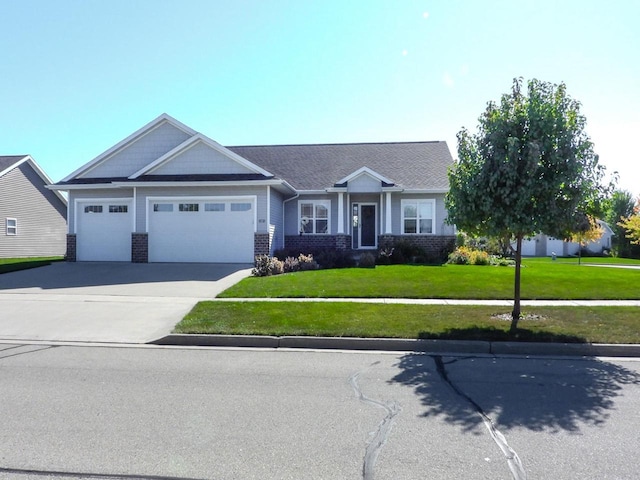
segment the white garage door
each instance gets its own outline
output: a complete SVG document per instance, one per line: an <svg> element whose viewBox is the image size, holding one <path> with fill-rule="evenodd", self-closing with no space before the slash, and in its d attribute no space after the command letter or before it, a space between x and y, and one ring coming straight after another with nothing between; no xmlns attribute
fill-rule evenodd
<svg viewBox="0 0 640 480"><path fill-rule="evenodd" d="M131 235L133 228L133 216L131 200L97 200L77 201L76 206L76 260L81 261L131 261Z"/></svg>
<svg viewBox="0 0 640 480"><path fill-rule="evenodd" d="M207 199L150 199L148 203L148 222L149 262L204 262L227 263L252 263L254 254L254 232L255 202L251 199L222 199L211 198Z"/></svg>

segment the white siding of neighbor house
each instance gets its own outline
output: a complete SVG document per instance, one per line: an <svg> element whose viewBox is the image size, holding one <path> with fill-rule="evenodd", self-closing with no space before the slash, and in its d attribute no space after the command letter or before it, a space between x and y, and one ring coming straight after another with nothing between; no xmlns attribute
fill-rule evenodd
<svg viewBox="0 0 640 480"><path fill-rule="evenodd" d="M0 178L0 258L10 258L42 256L63 256L66 250L66 206L53 192L45 188L45 183L26 161ZM17 235L6 235L6 218L15 218L17 222Z"/></svg>
<svg viewBox="0 0 640 480"><path fill-rule="evenodd" d="M374 178L367 174L361 174L348 182L348 193L363 193L382 192L381 180Z"/></svg>
<svg viewBox="0 0 640 480"><path fill-rule="evenodd" d="M283 195L276 191L275 189L271 188L270 191L270 218L271 250L271 254L273 254L273 250L284 248L284 234L283 211Z"/></svg>
<svg viewBox="0 0 640 480"><path fill-rule="evenodd" d="M84 174L78 178L95 178L128 177L160 157L188 139L190 135L170 124L165 122L145 135L137 139L120 151L116 153Z"/></svg>
<svg viewBox="0 0 640 480"><path fill-rule="evenodd" d="M183 152L160 167L148 173L158 175L203 174L239 174L254 173L253 171L224 155L216 150L201 142L197 142L194 146Z"/></svg>
<svg viewBox="0 0 640 480"><path fill-rule="evenodd" d="M75 233L76 226L75 221L76 214L75 209L75 201L78 199L105 199L112 198L116 199L129 198L133 197L133 189L126 189L99 189L77 190L71 190L69 193L68 202L69 206L68 225L68 229L69 233Z"/></svg>
<svg viewBox="0 0 640 480"><path fill-rule="evenodd" d="M268 233L267 216L267 186L243 187L203 187L174 187L170 188L146 187L138 187L136 194L136 204L135 208L136 214L136 232L141 233L146 232L147 197L160 197L164 198L179 197L193 197L197 198L210 197L257 196L256 214L257 221L256 230L257 233Z"/></svg>

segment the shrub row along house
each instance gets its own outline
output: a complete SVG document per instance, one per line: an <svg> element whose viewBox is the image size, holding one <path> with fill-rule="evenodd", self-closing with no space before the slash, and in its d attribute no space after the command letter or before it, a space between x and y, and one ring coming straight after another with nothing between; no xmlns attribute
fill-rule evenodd
<svg viewBox="0 0 640 480"><path fill-rule="evenodd" d="M446 224L444 196L448 189L447 169L454 162L445 142L362 143L346 144L225 147L167 115L163 114L50 188L69 192L67 259L73 261L191 262L251 263L256 255L271 254L279 248L296 249L303 253L320 249L353 250L373 250L400 241L409 241L434 254L452 246L455 240L453 227Z"/></svg>
<svg viewBox="0 0 640 480"><path fill-rule="evenodd" d="M65 252L65 244L67 204L66 199L60 193L46 189L52 182L41 168L30 155L14 155L10 156L0 156L0 218L3 223L0 239L0 258L44 257L49 256L62 256Z"/></svg>

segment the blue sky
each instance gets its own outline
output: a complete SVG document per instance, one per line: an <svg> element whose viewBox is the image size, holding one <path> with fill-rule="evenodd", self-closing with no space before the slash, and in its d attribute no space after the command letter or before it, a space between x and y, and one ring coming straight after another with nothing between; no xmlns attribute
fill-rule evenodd
<svg viewBox="0 0 640 480"><path fill-rule="evenodd" d="M596 1L592 0L449 0L427 1L397 0L304 1L270 0L201 1L135 0L18 1L0 0L0 151L2 155L30 153L56 182L164 112L224 145L446 140L455 157L455 135L464 126L474 131L486 103L509 91L514 76L566 83L569 95L582 102L582 112L587 118L587 130L608 170L620 172L620 186L640 195L640 155L634 141L640 132L640 28L640 2L633 0Z"/></svg>

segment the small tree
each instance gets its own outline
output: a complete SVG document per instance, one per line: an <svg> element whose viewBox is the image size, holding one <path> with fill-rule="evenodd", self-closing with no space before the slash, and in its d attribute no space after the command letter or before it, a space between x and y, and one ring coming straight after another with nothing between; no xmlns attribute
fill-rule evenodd
<svg viewBox="0 0 640 480"><path fill-rule="evenodd" d="M622 257L631 257L632 251L630 241L626 236L626 229L619 223L634 214L634 201L633 196L630 192L622 190L617 190L606 200L605 205L604 219L611 227L614 235L612 241L612 245L616 255Z"/></svg>
<svg viewBox="0 0 640 480"><path fill-rule="evenodd" d="M631 243L636 245L640 245L640 197L639 197L635 206L633 214L627 217L622 219L618 224L625 229L627 233L626 238L630 239Z"/></svg>
<svg viewBox="0 0 640 480"><path fill-rule="evenodd" d="M567 240L578 243L579 247L578 254L579 264L581 264L581 257L582 249L590 242L598 241L604 233L604 229L599 225L594 217L586 215L583 221L572 235Z"/></svg>
<svg viewBox="0 0 640 480"><path fill-rule="evenodd" d="M603 191L601 183L605 168L600 166L591 141L584 131L586 120L580 113L580 104L568 96L564 84L556 85L536 80L528 81L528 92L522 93L522 79L514 79L511 93L503 95L500 103L489 102L485 111L479 119L478 133L471 135L464 127L458 134L458 159L449 172L450 189L445 200L449 214L448 221L470 234L513 238L515 243L514 307L512 313L511 332L515 333L520 315L520 287L522 244L523 239L541 232L560 238L569 238L586 214L594 211Z"/></svg>

